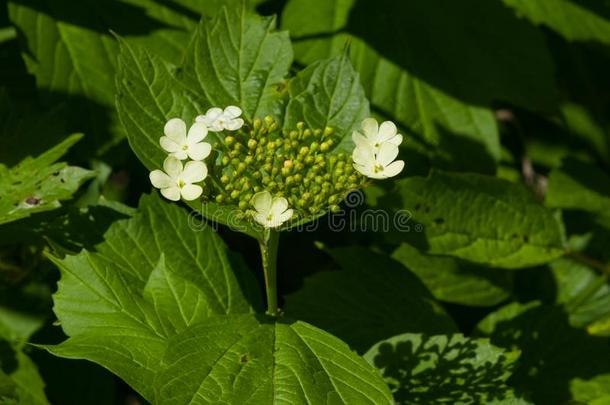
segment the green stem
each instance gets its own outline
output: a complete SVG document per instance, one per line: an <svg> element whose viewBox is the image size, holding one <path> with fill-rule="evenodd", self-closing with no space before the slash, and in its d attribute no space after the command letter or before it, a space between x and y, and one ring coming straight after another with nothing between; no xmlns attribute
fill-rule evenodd
<svg viewBox="0 0 610 405"><path fill-rule="evenodd" d="M278 316L279 312L277 294L277 257L280 232L271 229L267 229L262 240L259 241L262 259L265 282L265 286L267 301L267 314L274 316Z"/></svg>

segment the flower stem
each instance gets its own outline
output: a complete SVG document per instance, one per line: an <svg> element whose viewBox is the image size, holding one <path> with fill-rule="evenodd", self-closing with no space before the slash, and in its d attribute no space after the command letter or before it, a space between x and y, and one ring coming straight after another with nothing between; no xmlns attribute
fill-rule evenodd
<svg viewBox="0 0 610 405"><path fill-rule="evenodd" d="M265 286L267 301L267 314L273 316L278 316L279 312L277 294L277 258L279 239L279 232L271 229L267 229L263 238L259 243L262 259L265 282Z"/></svg>

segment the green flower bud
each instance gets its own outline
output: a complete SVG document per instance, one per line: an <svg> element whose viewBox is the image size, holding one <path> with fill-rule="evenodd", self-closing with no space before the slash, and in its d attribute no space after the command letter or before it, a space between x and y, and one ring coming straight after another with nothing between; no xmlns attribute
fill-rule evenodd
<svg viewBox="0 0 610 405"><path fill-rule="evenodd" d="M249 204L247 204L249 203L243 200L241 200L238 205L238 206L241 210L245 210L247 209Z"/></svg>
<svg viewBox="0 0 610 405"><path fill-rule="evenodd" d="M328 137L334 134L334 129L332 127L328 127L328 125L324 130L323 136L326 137Z"/></svg>
<svg viewBox="0 0 610 405"><path fill-rule="evenodd" d="M225 200L225 196L221 194L217 194L215 198L216 202L220 204L224 202Z"/></svg>
<svg viewBox="0 0 610 405"><path fill-rule="evenodd" d="M262 124L262 121L260 119L256 118L253 122L253 128L257 131L261 128Z"/></svg>
<svg viewBox="0 0 610 405"><path fill-rule="evenodd" d="M236 141L234 137L229 135L225 137L224 141L227 146L230 146Z"/></svg>
<svg viewBox="0 0 610 405"><path fill-rule="evenodd" d="M222 184L226 184L229 183L230 179L229 176L225 175L223 175L222 177L221 175L220 181Z"/></svg>
<svg viewBox="0 0 610 405"><path fill-rule="evenodd" d="M256 149L258 142L254 139L249 139L247 145L250 150L252 150Z"/></svg>
<svg viewBox="0 0 610 405"><path fill-rule="evenodd" d="M239 197L240 193L241 192L237 190L233 190L230 195L231 198L233 199L237 199Z"/></svg>
<svg viewBox="0 0 610 405"><path fill-rule="evenodd" d="M230 157L225 155L225 157L224 155L222 159L222 163L225 167L226 166L230 163Z"/></svg>

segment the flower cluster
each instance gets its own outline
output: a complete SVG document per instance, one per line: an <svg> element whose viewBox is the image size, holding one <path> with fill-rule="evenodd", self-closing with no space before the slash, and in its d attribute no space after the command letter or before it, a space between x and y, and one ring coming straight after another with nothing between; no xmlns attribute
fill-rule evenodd
<svg viewBox="0 0 610 405"><path fill-rule="evenodd" d="M159 144L170 154L163 165L165 172L157 169L150 174L151 183L161 190L162 195L171 200L194 200L203 195L204 200L238 207L244 217L249 217L266 228L275 228L290 220L313 218L329 210L335 211L350 191L364 187L368 178L381 179L397 175L404 166L404 161L395 161L402 138L394 124L388 121L379 125L371 118L362 121L362 132L353 132L352 138L356 146L353 150L340 143L341 139L332 128L309 128L301 121L293 128L285 129L271 116L245 123L240 117L242 112L238 107L230 106L224 109L212 108L198 117L187 133L185 123L179 119L171 119L166 125ZM209 131L216 133L213 144L203 142ZM212 165L208 168L202 161L213 153ZM212 179L202 187L196 184L208 178ZM183 166L181 160L192 159Z"/></svg>
<svg viewBox="0 0 610 405"><path fill-rule="evenodd" d="M404 167L404 160L395 161L399 151L399 147L403 139L402 135L398 134L395 124L389 121L385 121L379 126L376 120L371 118L366 118L362 124L362 130L363 134L356 132L352 133L352 138L356 146L352 154L352 156L356 170L367 177L375 179L383 179L395 176L401 172Z"/></svg>
<svg viewBox="0 0 610 405"><path fill-rule="evenodd" d="M176 201L183 199L189 201L199 198L203 192L203 188L195 184L204 181L208 174L207 166L202 161L210 155L212 148L211 144L203 142L209 131L235 130L240 129L244 122L240 117L241 111L238 107L229 106L224 111L219 108L212 108L203 115L198 116L195 122L187 132L186 122L178 118L171 118L164 127L164 135L159 140L161 147L169 154L162 165L165 171L157 170L152 171L149 176L153 186L160 189L163 196L169 200ZM192 159L183 166L181 160Z"/></svg>

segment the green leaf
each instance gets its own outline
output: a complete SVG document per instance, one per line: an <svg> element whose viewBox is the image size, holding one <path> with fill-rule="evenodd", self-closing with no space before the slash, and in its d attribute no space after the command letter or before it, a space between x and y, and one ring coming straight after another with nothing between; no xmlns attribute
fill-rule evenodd
<svg viewBox="0 0 610 405"><path fill-rule="evenodd" d="M331 127L344 136L342 141L338 148L344 151L351 152L353 145L351 134L369 114L368 102L365 96L359 78L346 55L314 63L298 73L289 83L289 90L290 100L287 106L284 122L284 128L293 129L299 121L305 122L309 128L322 128Z"/></svg>
<svg viewBox="0 0 610 405"><path fill-rule="evenodd" d="M3 354L0 358L0 364L3 366L0 369L0 403L4 405L49 405L44 392L44 384L33 361L25 354L20 350L16 350L8 354L12 358L8 358Z"/></svg>
<svg viewBox="0 0 610 405"><path fill-rule="evenodd" d="M550 211L537 202L532 194L525 187L497 178L473 174L456 174L433 172L428 178L416 177L402 180L397 183L398 196L388 195L380 206L399 210L418 224L405 232L397 232L395 237L413 244L420 250L429 254L448 255L480 264L511 269L532 266L550 261L564 254L562 234L559 223Z"/></svg>
<svg viewBox="0 0 610 405"><path fill-rule="evenodd" d="M222 107L230 105L239 105L247 119L269 115L280 117L283 105L282 95L277 89L287 74L292 61L292 49L287 32L275 32L275 17L260 17L247 10L247 3L243 0L239 5L223 7L216 17L211 21L202 21L186 54L186 59L183 65L188 83L198 95L197 101L203 107Z"/></svg>
<svg viewBox="0 0 610 405"><path fill-rule="evenodd" d="M93 172L77 167L69 166L65 163L54 163L75 143L80 139L82 135L72 135L62 142L34 159L29 157L10 169L0 164L0 224L6 223L29 216L35 213L56 209L61 206L60 201L69 199L85 180L95 176Z"/></svg>
<svg viewBox="0 0 610 405"><path fill-rule="evenodd" d="M139 47L122 42L119 63L117 107L132 149L149 170L160 168L167 153L158 145L165 123L171 117L181 117L187 122L192 122L198 114L213 106L239 105L247 118L279 114L282 100L275 87L286 75L292 59L292 53L287 35L274 30L274 19L261 17L246 11L244 2L240 2L240 7L224 8L214 20L200 24L188 52L183 66L177 67ZM261 237L261 232L247 221L241 220L235 207L223 206L210 202L190 202L191 207L199 211L207 218L223 223L257 238Z"/></svg>
<svg viewBox="0 0 610 405"><path fill-rule="evenodd" d="M566 309L569 314L570 323L576 327L584 327L610 315L610 286L607 281L607 277L599 275L596 271L585 265L567 258L561 258L549 264L555 280L557 292L557 303L566 305Z"/></svg>
<svg viewBox="0 0 610 405"><path fill-rule="evenodd" d="M437 403L460 404L482 403L489 404L527 403L516 398L514 392L506 383L519 356L519 351L507 351L491 345L488 339L475 339L467 338L460 334L431 336L416 334L403 334L381 341L375 345L363 356L372 364L379 368L392 390L397 404L430 404Z"/></svg>
<svg viewBox="0 0 610 405"><path fill-rule="evenodd" d="M410 332L435 334L455 331L455 327L452 321L435 301L424 285L412 274L398 263L383 255L377 254L362 248L354 248L331 249L329 252L342 269L338 271L319 272L307 279L303 288L287 297L284 310L288 316L306 321L332 333L348 343L352 348L362 353L378 341L400 333Z"/></svg>
<svg viewBox="0 0 610 405"><path fill-rule="evenodd" d="M516 14L527 18L536 24L544 25L556 31L570 41L598 41L610 45L610 8L607 3L592 1L566 0L540 0L536 1L520 0L502 0L505 4L515 9Z"/></svg>
<svg viewBox="0 0 610 405"><path fill-rule="evenodd" d="M479 332L490 337L492 344L501 347L522 350L522 355L510 381L511 385L535 403L562 403L573 400L591 403L610 394L609 386L603 383L610 377L610 368L607 360L610 355L610 341L605 338L590 337L584 330L571 327L567 315L561 307L541 305L535 302L526 304L512 303L491 314L478 325Z"/></svg>
<svg viewBox="0 0 610 405"><path fill-rule="evenodd" d="M62 276L55 297L55 311L69 339L60 345L46 347L49 351L61 357L87 359L102 365L118 375L152 403L269 403L283 398L287 403L322 402L327 398L340 403L391 404L391 395L375 370L335 337L301 322L280 321L248 314L259 307L259 297L253 297L249 291L256 284L247 270L229 263L227 249L209 227L194 231L186 211L155 196L142 198L139 213L132 218L115 222L105 235L105 241L95 247L95 251L53 260L60 268Z"/></svg>
<svg viewBox="0 0 610 405"><path fill-rule="evenodd" d="M440 1L396 2L385 0L373 4L351 0L291 0L286 7L282 19L283 27L291 31L297 60L307 65L318 59L338 54L349 44L351 60L359 73L373 110L398 122L433 145L443 145L443 151L461 170L466 162L458 158L474 151L487 162L471 162L468 168L490 173L501 155L497 125L488 105L499 98L534 109L550 109L555 105L552 61L541 34L526 23L521 22L497 2L482 2L474 0L458 3ZM461 151L453 150L459 144Z"/></svg>
<svg viewBox="0 0 610 405"><path fill-rule="evenodd" d="M442 301L469 306L491 306L496 305L505 300L510 296L513 284L511 274L506 271L479 266L462 260L446 257L428 255L424 254L411 245L403 243L393 252L392 257L403 264L417 275L436 298Z"/></svg>
<svg viewBox="0 0 610 405"><path fill-rule="evenodd" d="M561 168L553 170L549 177L548 187L545 199L546 204L550 207L566 209L587 211L604 216L608 216L610 211L610 176L596 166L573 158L563 160Z"/></svg>
<svg viewBox="0 0 610 405"><path fill-rule="evenodd" d="M70 123L81 131L85 130L88 136L87 142L95 154L101 154L125 136L114 111L116 59L118 44L112 36L111 31L126 35L134 43L147 45L154 48L155 52L170 60L179 60L188 42L190 35L187 31L192 30L196 24L191 18L198 20L198 13L181 14L186 10L147 0L124 1L118 0L102 4L94 0L86 0L75 3L68 0L33 0L26 3L14 1L9 2L10 19L24 36L26 42L22 53L29 72L35 76L37 87L45 92L46 102L51 105L68 101L71 108Z"/></svg>
<svg viewBox="0 0 610 405"><path fill-rule="evenodd" d="M250 404L283 403L332 403L391 404L392 400L389 391L374 369L336 338L303 322L273 322L269 319L258 319L252 316L210 318L204 323L192 327L171 339L163 361L167 368L156 378L158 403L246 403Z"/></svg>

